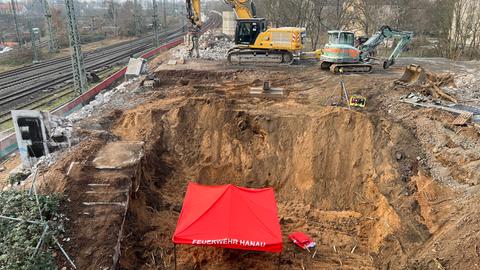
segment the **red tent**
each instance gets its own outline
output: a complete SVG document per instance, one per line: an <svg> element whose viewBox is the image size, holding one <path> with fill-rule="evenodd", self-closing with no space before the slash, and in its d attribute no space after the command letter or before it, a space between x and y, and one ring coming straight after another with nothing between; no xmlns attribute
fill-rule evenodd
<svg viewBox="0 0 480 270"><path fill-rule="evenodd" d="M205 186L189 183L181 212L173 238L173 242L177 244L186 244L204 246L212 246L225 248L275 252L282 252L282 238L273 189L269 188L261 189L252 189L237 187L232 185L220 186Z"/></svg>

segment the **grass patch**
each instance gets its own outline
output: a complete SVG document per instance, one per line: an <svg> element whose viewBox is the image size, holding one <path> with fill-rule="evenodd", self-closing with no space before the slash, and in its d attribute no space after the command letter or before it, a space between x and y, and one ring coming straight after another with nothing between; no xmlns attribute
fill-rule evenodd
<svg viewBox="0 0 480 270"><path fill-rule="evenodd" d="M52 236L64 233L63 218L65 217L59 212L62 199L57 195L52 196L44 195L39 195L38 198L43 220L48 223L49 227L43 238L43 243L34 255L38 243L41 238L44 231L44 223L38 224L0 219L0 261L0 269L56 269L55 261L53 256L55 244ZM0 211L3 216L33 221L41 221L37 204L34 196L22 191L6 191L0 193Z"/></svg>

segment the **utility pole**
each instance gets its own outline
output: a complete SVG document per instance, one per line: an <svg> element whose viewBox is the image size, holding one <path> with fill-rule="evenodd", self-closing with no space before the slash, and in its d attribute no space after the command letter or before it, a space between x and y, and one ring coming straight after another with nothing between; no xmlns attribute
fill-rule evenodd
<svg viewBox="0 0 480 270"><path fill-rule="evenodd" d="M56 41L55 34L52 23L52 17L47 0L42 0L43 4L44 12L44 14L46 21L48 33L48 40L49 52L53 53L58 52L58 50Z"/></svg>
<svg viewBox="0 0 480 270"><path fill-rule="evenodd" d="M115 33L117 37L120 34L118 24L118 20L117 11L115 7L115 2L114 4L113 0L111 2L111 7L113 23L115 28Z"/></svg>
<svg viewBox="0 0 480 270"><path fill-rule="evenodd" d="M165 0L162 0L163 14L163 27L166 28L167 24L166 9L166 5Z"/></svg>
<svg viewBox="0 0 480 270"><path fill-rule="evenodd" d="M135 36L140 36L141 34L141 29L140 14L139 5L137 0L134 0L134 14L135 32Z"/></svg>
<svg viewBox="0 0 480 270"><path fill-rule="evenodd" d="M185 31L186 31L186 3L182 4L181 5L181 10L180 14L182 22L182 30Z"/></svg>
<svg viewBox="0 0 480 270"><path fill-rule="evenodd" d="M33 58L32 63L38 63L38 58L36 44L36 36L33 30L31 20L28 20L28 26L30 34L31 44L31 46L33 54Z"/></svg>
<svg viewBox="0 0 480 270"><path fill-rule="evenodd" d="M157 12L157 5L156 0L153 0L153 23L154 37L154 41L155 47L159 47L160 43L159 38L159 24Z"/></svg>
<svg viewBox="0 0 480 270"><path fill-rule="evenodd" d="M11 0L11 4L12 12L14 20L15 26L16 31L17 41L19 45L19 47L22 47L23 39L21 37L18 22L16 11L16 5L15 0Z"/></svg>
<svg viewBox="0 0 480 270"><path fill-rule="evenodd" d="M68 17L69 35L70 44L72 61L72 66L74 85L74 90L77 96L81 95L85 91L87 87L87 83L82 51L81 50L79 35L77 25L76 16L74 8L74 0L65 0L66 9L67 17Z"/></svg>

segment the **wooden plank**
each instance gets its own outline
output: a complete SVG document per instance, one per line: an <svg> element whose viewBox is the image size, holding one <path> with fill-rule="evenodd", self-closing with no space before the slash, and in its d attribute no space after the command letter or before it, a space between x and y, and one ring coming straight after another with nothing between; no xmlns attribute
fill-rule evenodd
<svg viewBox="0 0 480 270"><path fill-rule="evenodd" d="M461 114L451 123L454 125L458 126L462 126L466 124L473 116L473 113L469 112L465 112Z"/></svg>

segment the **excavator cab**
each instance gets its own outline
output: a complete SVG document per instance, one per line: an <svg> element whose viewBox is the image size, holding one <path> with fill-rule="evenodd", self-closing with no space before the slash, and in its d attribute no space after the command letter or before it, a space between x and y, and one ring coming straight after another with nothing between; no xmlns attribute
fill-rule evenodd
<svg viewBox="0 0 480 270"><path fill-rule="evenodd" d="M330 31L328 32L329 40L329 44L336 44L349 45L353 47L354 47L355 40L355 36L353 32L339 31Z"/></svg>
<svg viewBox="0 0 480 270"><path fill-rule="evenodd" d="M259 34L267 30L267 24L266 19L262 18L253 18L251 19L238 19L237 22L235 36L235 44L240 45L253 45L256 41Z"/></svg>
<svg viewBox="0 0 480 270"><path fill-rule="evenodd" d="M329 39L328 44L326 44L323 50L323 54L320 59L325 62L325 67L329 68L331 63L347 63L358 62L360 52L355 46L355 36L353 32L343 31L333 30L335 31L328 31L328 37Z"/></svg>

